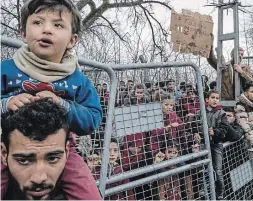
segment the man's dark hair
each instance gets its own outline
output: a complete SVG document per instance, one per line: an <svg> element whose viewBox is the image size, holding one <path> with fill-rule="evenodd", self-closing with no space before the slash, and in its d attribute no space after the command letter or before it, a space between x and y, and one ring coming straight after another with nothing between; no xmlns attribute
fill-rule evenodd
<svg viewBox="0 0 253 201"><path fill-rule="evenodd" d="M125 82L122 80L118 83L123 84L125 85Z"/></svg>
<svg viewBox="0 0 253 201"><path fill-rule="evenodd" d="M226 112L230 112L234 113L234 108L232 107L223 107L223 110Z"/></svg>
<svg viewBox="0 0 253 201"><path fill-rule="evenodd" d="M21 26L24 32L26 31L26 25L28 17L35 13L38 13L46 9L49 9L53 11L58 11L61 18L62 11L63 12L65 8L66 9L71 13L72 17L72 34L76 34L80 35L81 31L81 16L77 8L72 1L73 0L28 0L23 6L21 10Z"/></svg>
<svg viewBox="0 0 253 201"><path fill-rule="evenodd" d="M179 150L179 146L180 148L178 141L176 140L168 140L167 143L167 148L175 148L173 147L177 148L178 152Z"/></svg>
<svg viewBox="0 0 253 201"><path fill-rule="evenodd" d="M166 85L167 84L171 82L175 83L175 80L173 79L168 79L170 80L166 81Z"/></svg>
<svg viewBox="0 0 253 201"><path fill-rule="evenodd" d="M111 138L111 139L110 143L114 143L118 144L118 140L115 138Z"/></svg>
<svg viewBox="0 0 253 201"><path fill-rule="evenodd" d="M136 89L144 89L145 90L146 89L145 85L141 83L137 83L134 87L134 91L136 91Z"/></svg>
<svg viewBox="0 0 253 201"><path fill-rule="evenodd" d="M208 98L212 95L210 94L218 94L220 93L216 90L211 90L207 92L206 97L207 98Z"/></svg>
<svg viewBox="0 0 253 201"><path fill-rule="evenodd" d="M31 140L42 141L46 139L49 135L53 135L59 131L60 129L64 129L66 132L66 143L68 138L69 132L68 116L68 112L61 106L55 103L51 99L45 98L47 99L41 99L26 105L20 108L16 112L10 111L2 115L1 121L2 129L2 140L6 147L7 151L9 150L10 138L12 132L17 129L19 131L26 137L27 137Z"/></svg>
<svg viewBox="0 0 253 201"><path fill-rule="evenodd" d="M249 81L247 82L246 82L244 87L244 91L247 91L251 88L249 87L253 87L253 81Z"/></svg>
<svg viewBox="0 0 253 201"><path fill-rule="evenodd" d="M151 83L150 82L146 82L145 84L146 88L151 88Z"/></svg>
<svg viewBox="0 0 253 201"><path fill-rule="evenodd" d="M108 86L107 83L103 83L103 86Z"/></svg>
<svg viewBox="0 0 253 201"><path fill-rule="evenodd" d="M179 89L180 87L180 90L186 91L186 82L180 82Z"/></svg>
<svg viewBox="0 0 253 201"><path fill-rule="evenodd" d="M214 90L214 89L217 85L216 81L212 81L209 85L210 89L213 90Z"/></svg>

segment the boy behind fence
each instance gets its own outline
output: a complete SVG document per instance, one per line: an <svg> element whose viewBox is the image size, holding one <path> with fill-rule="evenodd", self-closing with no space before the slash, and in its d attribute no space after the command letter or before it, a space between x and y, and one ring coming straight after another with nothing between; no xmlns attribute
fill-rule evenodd
<svg viewBox="0 0 253 201"><path fill-rule="evenodd" d="M27 43L14 54L13 59L3 61L1 65L1 109L3 114L9 110L15 110L38 99L48 97L53 99L53 101L65 107L68 111L69 122L71 131L78 135L83 135L92 133L100 124L102 111L97 93L91 82L78 70L79 68L77 57L71 50L77 42L78 36L81 30L81 16L71 0L30 0L25 3L21 11L21 33L23 40ZM92 200L102 199L96 187L95 182L87 166L75 150L75 144L72 137L69 157L62 178L63 181L62 186L69 199ZM6 179L1 181L1 191L3 196L6 191L8 180L7 171L5 166L1 165L2 177Z"/></svg>
<svg viewBox="0 0 253 201"><path fill-rule="evenodd" d="M220 108L219 101L219 94L216 90L212 90L207 93L206 98L206 104L207 102L206 111L206 116L208 127L208 132L210 137L210 141L212 158L213 166L216 173L217 178L216 183L216 195L218 200L219 200L223 199L224 187L224 183L222 171L223 150L223 146L222 141L226 136L229 128L227 119L225 111L224 111ZM199 111L196 116L192 122L191 128L194 135L194 140L200 140L201 138L199 132L203 131L198 129L200 125L197 124L201 123L202 118Z"/></svg>

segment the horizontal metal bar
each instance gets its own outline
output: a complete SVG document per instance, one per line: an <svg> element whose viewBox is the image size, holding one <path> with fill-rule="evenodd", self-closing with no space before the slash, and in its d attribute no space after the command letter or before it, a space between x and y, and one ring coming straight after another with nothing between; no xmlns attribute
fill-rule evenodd
<svg viewBox="0 0 253 201"><path fill-rule="evenodd" d="M233 100L229 101L225 100L227 101L221 101L221 105L224 107L231 107L236 105L236 101Z"/></svg>
<svg viewBox="0 0 253 201"><path fill-rule="evenodd" d="M143 174L143 172L148 173L154 171L170 166L181 163L197 158L202 157L208 155L208 150L203 150L205 151L201 151L201 152L184 155L177 158L172 159L164 161L160 163L150 165L140 168L122 173L123 174L113 176L108 179L106 183L109 184L124 180L130 178Z"/></svg>
<svg viewBox="0 0 253 201"><path fill-rule="evenodd" d="M223 143L223 148L225 148L234 144L237 143L237 142L242 140L243 138L244 140L244 136L242 136L239 140L232 142L227 142Z"/></svg>
<svg viewBox="0 0 253 201"><path fill-rule="evenodd" d="M5 35L1 35L1 44L5 46L9 46L15 48L19 48L23 45L25 44L20 40L4 36Z"/></svg>
<svg viewBox="0 0 253 201"><path fill-rule="evenodd" d="M210 159L206 159L201 161L196 162L186 165L170 170L161 173L155 174L154 174L151 176L146 177L139 180L138 180L124 184L114 187L115 188L106 189L105 194L105 196L109 196L117 193L131 189L132 189L135 187L145 184L155 181L163 179L171 175L176 174L190 170L194 168L201 167L199 166L205 165L211 162L211 160Z"/></svg>
<svg viewBox="0 0 253 201"><path fill-rule="evenodd" d="M220 41L234 40L235 38L235 33L228 33L226 34L222 34L221 37Z"/></svg>

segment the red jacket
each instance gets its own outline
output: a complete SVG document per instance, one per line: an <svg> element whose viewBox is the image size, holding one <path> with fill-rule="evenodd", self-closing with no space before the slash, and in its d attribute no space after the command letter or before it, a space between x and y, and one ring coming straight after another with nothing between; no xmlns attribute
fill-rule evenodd
<svg viewBox="0 0 253 201"><path fill-rule="evenodd" d="M163 148L160 146L163 146L164 142L164 138L160 138L159 136L166 135L167 139L177 139L179 142L179 139L182 135L182 130L183 132L184 126L183 121L179 118L175 112L172 112L164 117L164 125L165 127L172 124L173 123L177 123L180 125L176 128L171 127L169 131L167 132L163 126L163 128L159 128L151 131L151 147L150 147L152 151L156 151L160 148Z"/></svg>

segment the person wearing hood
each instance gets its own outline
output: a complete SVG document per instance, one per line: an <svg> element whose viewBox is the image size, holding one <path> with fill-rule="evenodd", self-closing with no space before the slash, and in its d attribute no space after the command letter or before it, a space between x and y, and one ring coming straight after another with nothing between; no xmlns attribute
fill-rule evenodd
<svg viewBox="0 0 253 201"><path fill-rule="evenodd" d="M207 106L206 107L206 116L208 127L208 133L210 137L210 141L212 158L213 166L217 176L216 185L216 195L218 200L223 200L224 188L225 188L222 170L223 150L223 146L222 141L226 138L229 128L227 117L225 111L221 109L219 102L219 91L212 90L208 92L206 99ZM203 132L202 123L202 118L199 110L197 114L194 118L191 124L192 134L193 132L193 137L195 141L202 141L203 136L199 135Z"/></svg>
<svg viewBox="0 0 253 201"><path fill-rule="evenodd" d="M142 132L143 133L137 133L128 135L124 137L123 141L122 162L122 166L124 171L129 171L146 166L151 165L152 163L152 159L148 152L147 148L145 145L146 137L146 133ZM148 184L144 184L140 186L138 186L133 189L136 200L146 200L151 198L151 190L149 185ZM129 179L131 182L134 181L144 178L148 175L144 174L143 174L131 178Z"/></svg>
<svg viewBox="0 0 253 201"><path fill-rule="evenodd" d="M246 139L248 144L249 150L249 151L253 152L253 81L252 81L245 83L245 92L240 95L236 104L235 111L235 116L238 123L242 128L244 130Z"/></svg>

